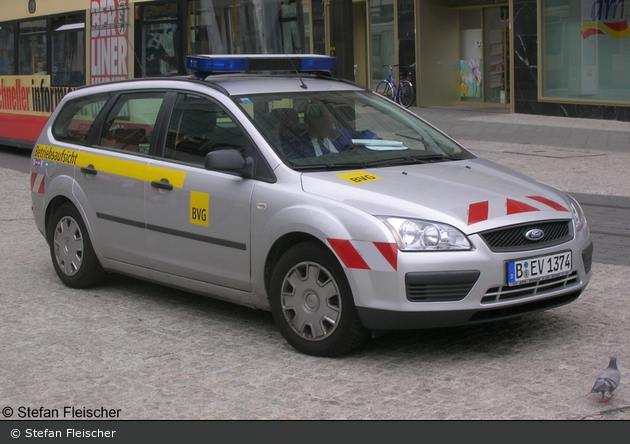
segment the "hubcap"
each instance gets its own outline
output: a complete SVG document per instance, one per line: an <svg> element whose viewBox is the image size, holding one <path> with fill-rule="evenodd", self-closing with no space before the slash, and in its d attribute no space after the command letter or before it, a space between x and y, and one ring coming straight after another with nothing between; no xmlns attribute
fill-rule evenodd
<svg viewBox="0 0 630 444"><path fill-rule="evenodd" d="M62 272L68 276L73 276L79 271L82 262L84 245L81 231L76 221L71 217L65 215L58 223L55 229L53 240L54 255L58 265Z"/></svg>
<svg viewBox="0 0 630 444"><path fill-rule="evenodd" d="M281 297L282 307L285 318L293 330L304 339L312 341L319 341L325 339L331 335L337 327L342 308L341 297L338 286L329 272L318 264L311 262L303 262L290 269L283 282Z"/></svg>

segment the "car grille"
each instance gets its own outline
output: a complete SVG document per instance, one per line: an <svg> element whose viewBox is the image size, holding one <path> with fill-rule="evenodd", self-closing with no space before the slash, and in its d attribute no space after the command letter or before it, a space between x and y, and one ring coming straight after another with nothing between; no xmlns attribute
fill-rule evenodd
<svg viewBox="0 0 630 444"><path fill-rule="evenodd" d="M553 308L573 302L582 294L582 288L559 296L533 301L527 303L497 308L476 311L470 318L468 322L471 324L499 320L534 312Z"/></svg>
<svg viewBox="0 0 630 444"><path fill-rule="evenodd" d="M478 233L492 251L497 252L522 251L531 250L555 246L573 239L573 226L571 220L563 220L560 221L531 222ZM525 237L525 233L533 229L539 229L544 231L545 235L542 240L534 241Z"/></svg>
<svg viewBox="0 0 630 444"><path fill-rule="evenodd" d="M578 283L577 270L568 275L516 286L502 286L490 288L481 300L481 304L489 304L513 299L530 297L538 295L561 288L570 286Z"/></svg>
<svg viewBox="0 0 630 444"><path fill-rule="evenodd" d="M468 294L478 279L480 272L476 270L468 271L436 272L412 272L405 275L406 292L408 300L414 302L439 302L458 301L464 299Z"/></svg>

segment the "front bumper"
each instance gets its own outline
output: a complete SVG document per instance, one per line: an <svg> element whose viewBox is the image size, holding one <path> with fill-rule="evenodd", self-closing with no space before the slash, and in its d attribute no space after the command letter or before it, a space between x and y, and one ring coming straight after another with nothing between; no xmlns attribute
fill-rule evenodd
<svg viewBox="0 0 630 444"><path fill-rule="evenodd" d="M348 270L349 281L354 292L358 315L366 328L384 330L431 328L467 325L519 316L528 313L550 309L573 302L580 296L590 280L593 248L589 232L587 228L570 241L553 247L519 252L492 252L481 239L475 236L470 237L476 247L471 251L453 252L398 253L398 266L395 272L356 270ZM568 275L513 287L507 286L507 262L567 251L572 250L572 269Z"/></svg>

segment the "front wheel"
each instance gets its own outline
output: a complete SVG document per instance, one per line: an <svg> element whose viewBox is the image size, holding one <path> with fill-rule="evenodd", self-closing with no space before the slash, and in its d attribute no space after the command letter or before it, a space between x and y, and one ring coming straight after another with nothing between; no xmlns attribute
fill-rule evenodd
<svg viewBox="0 0 630 444"><path fill-rule="evenodd" d="M407 108L412 104L414 96L413 86L410 82L406 81L401 81L401 92L399 96L399 100L401 105Z"/></svg>
<svg viewBox="0 0 630 444"><path fill-rule="evenodd" d="M273 271L269 299L275 322L287 342L297 350L308 355L331 357L347 354L361 346L369 334L360 321L355 307L351 290L341 266L333 254L323 245L314 241L309 241L297 245L289 249L280 259Z"/></svg>
<svg viewBox="0 0 630 444"><path fill-rule="evenodd" d="M63 283L72 288L87 288L101 284L105 279L106 273L100 264L90 241L86 227L76 207L69 203L63 203L51 216L47 226L47 239L54 268L58 276Z"/></svg>
<svg viewBox="0 0 630 444"><path fill-rule="evenodd" d="M375 92L376 90L376 93L381 95L391 100L393 100L393 91L390 83L386 81L381 81L377 86Z"/></svg>

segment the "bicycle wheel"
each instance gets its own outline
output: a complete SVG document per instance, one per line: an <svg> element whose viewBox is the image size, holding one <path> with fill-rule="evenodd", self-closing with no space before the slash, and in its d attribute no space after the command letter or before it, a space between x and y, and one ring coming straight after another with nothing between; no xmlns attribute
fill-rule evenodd
<svg viewBox="0 0 630 444"><path fill-rule="evenodd" d="M399 100L401 105L407 108L412 104L414 97L414 93L413 86L410 82L406 81L401 81L401 91L399 95Z"/></svg>
<svg viewBox="0 0 630 444"><path fill-rule="evenodd" d="M391 87L390 83L386 81L382 81L377 85L376 89L376 93L377 93L391 100L393 100L392 88Z"/></svg>

